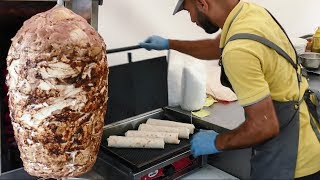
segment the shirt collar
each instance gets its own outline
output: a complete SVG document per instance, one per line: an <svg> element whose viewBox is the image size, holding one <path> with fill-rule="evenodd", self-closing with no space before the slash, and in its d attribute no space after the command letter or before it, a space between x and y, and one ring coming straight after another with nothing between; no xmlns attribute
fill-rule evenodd
<svg viewBox="0 0 320 180"><path fill-rule="evenodd" d="M222 48L226 45L225 44L228 32L231 25L237 15L238 15L242 8L244 4L244 2L243 1L239 1L239 2L229 14L223 26L221 34L220 45L219 47Z"/></svg>

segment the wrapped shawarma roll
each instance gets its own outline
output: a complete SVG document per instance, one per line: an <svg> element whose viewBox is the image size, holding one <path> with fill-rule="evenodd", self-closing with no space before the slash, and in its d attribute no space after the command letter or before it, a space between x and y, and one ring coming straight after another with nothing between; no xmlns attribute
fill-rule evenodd
<svg viewBox="0 0 320 180"><path fill-rule="evenodd" d="M108 145L109 147L126 148L140 148L159 149L164 149L164 144L165 146L164 139L162 138L157 138L139 137L134 137L116 136L111 136L106 140L108 141Z"/></svg>
<svg viewBox="0 0 320 180"><path fill-rule="evenodd" d="M189 139L189 129L185 127L174 127L160 126L145 124L140 124L139 127L139 131L143 131L160 132L169 132L178 133L179 138L182 138Z"/></svg>
<svg viewBox="0 0 320 180"><path fill-rule="evenodd" d="M191 135L192 134L194 133L195 126L192 124L176 122L167 120L164 120L154 119L151 118L147 120L146 124L161 126L176 127L185 127L189 129Z"/></svg>
<svg viewBox="0 0 320 180"><path fill-rule="evenodd" d="M138 131L130 130L125 133L125 136L130 137L140 137L157 138L163 138L165 142L165 143L174 144L179 144L180 142L180 140L178 138L178 133L159 132L142 131Z"/></svg>

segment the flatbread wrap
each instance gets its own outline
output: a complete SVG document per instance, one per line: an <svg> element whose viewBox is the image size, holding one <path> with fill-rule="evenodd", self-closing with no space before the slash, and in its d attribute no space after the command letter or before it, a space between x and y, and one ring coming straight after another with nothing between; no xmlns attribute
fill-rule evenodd
<svg viewBox="0 0 320 180"><path fill-rule="evenodd" d="M138 137L134 137L116 136L111 136L106 140L108 141L108 145L109 147L124 148L138 148L157 149L164 149L164 144L165 146L164 139L162 138L156 138Z"/></svg>
<svg viewBox="0 0 320 180"><path fill-rule="evenodd" d="M189 135L190 133L188 128L184 127L175 127L159 126L147 124L140 124L139 127L139 131L143 131L160 132L169 132L178 133L179 138L189 139Z"/></svg>
<svg viewBox="0 0 320 180"><path fill-rule="evenodd" d="M176 127L187 127L189 130L191 135L192 134L194 133L195 126L192 124L178 122L167 120L153 119L151 118L147 120L146 124L161 126Z"/></svg>
<svg viewBox="0 0 320 180"><path fill-rule="evenodd" d="M157 138L163 138L165 143L172 144L179 144L180 142L180 140L178 138L178 133L160 132L142 131L130 130L125 133L125 136L130 137L140 137Z"/></svg>

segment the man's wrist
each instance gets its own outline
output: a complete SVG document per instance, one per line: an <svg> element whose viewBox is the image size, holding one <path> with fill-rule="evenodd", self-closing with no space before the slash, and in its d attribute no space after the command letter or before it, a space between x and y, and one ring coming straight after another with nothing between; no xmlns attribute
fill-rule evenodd
<svg viewBox="0 0 320 180"><path fill-rule="evenodd" d="M175 40L169 39L168 39L167 43L168 41L168 49L173 49L172 46L172 45L174 42L173 41Z"/></svg>
<svg viewBox="0 0 320 180"><path fill-rule="evenodd" d="M224 149L223 141L221 139L221 135L217 135L214 142L216 144L214 144L217 150L219 151L223 151Z"/></svg>

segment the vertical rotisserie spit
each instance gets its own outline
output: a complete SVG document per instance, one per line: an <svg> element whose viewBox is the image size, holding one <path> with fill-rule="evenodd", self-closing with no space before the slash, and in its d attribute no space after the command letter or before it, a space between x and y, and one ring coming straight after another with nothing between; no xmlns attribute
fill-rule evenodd
<svg viewBox="0 0 320 180"><path fill-rule="evenodd" d="M90 170L96 160L100 144L106 108L108 89L108 67L106 53L106 46L100 35L80 16L61 6L56 6L50 10L36 15L26 21L13 39L7 58L8 71L7 82L9 89L9 108L16 139L26 172L34 176L56 178L78 176Z"/></svg>

